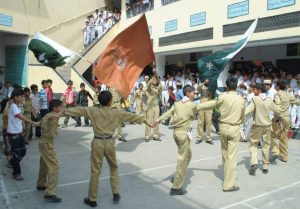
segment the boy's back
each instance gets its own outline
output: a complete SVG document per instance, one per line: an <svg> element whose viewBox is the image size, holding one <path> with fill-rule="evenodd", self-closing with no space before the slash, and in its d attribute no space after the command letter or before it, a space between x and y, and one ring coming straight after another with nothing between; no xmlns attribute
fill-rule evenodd
<svg viewBox="0 0 300 209"><path fill-rule="evenodd" d="M75 116L84 116L88 117L91 121L93 125L93 130L96 136L112 136L115 130L120 124L121 123L126 121L133 122L141 123L145 121L144 116L142 115L138 115L131 113L120 111L117 109L112 109L109 107L77 107L75 108L67 109L65 112L66 115Z"/></svg>

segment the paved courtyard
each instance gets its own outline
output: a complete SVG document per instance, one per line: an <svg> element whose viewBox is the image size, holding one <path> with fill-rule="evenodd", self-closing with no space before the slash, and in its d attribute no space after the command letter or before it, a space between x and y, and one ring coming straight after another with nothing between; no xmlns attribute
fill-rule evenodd
<svg viewBox="0 0 300 209"><path fill-rule="evenodd" d="M169 194L171 184L169 180L176 168L176 156L177 148L172 137L172 130L161 124L160 129L162 142L151 141L148 143L144 143L144 125L127 125L123 130L128 143L117 141L116 146L119 165L121 194L122 198L118 205L113 205L109 179L109 169L105 160L99 184L98 208L110 209L114 208L131 209L197 209L201 208L228 209L254 209L258 208L269 209L298 209L300 204L300 140L291 140L289 144L289 161L285 163L279 162L275 165L270 165L270 171L268 175L263 174L260 167L255 177L248 174L249 160L248 143L240 143L238 154L237 184L242 189L238 192L230 193L222 193L222 181L223 175L221 161L220 142L218 136L214 135L215 146L204 143L197 145L193 141L191 145L193 156L187 172L185 187L188 191L188 195L172 197ZM87 194L90 171L90 143L93 135L92 128L88 127L75 128L71 123L66 129L59 129L56 144L57 151L60 163L60 169L58 191L57 195L63 198L62 203L46 203L43 199L43 192L36 191L36 183L39 165L38 139L33 139L28 148L26 158L21 162L23 176L25 180L20 183L11 179L11 170L6 167L6 161L2 153L0 159L0 209L84 209L89 207L83 204L83 199ZM194 121L194 137L196 134L196 121Z"/></svg>

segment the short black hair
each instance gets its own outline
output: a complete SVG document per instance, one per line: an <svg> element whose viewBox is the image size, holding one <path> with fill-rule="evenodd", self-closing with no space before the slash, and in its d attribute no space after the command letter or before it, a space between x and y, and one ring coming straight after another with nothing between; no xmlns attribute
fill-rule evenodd
<svg viewBox="0 0 300 209"><path fill-rule="evenodd" d="M31 91L34 91L35 89L38 90L38 86L36 84L32 84L30 87Z"/></svg>
<svg viewBox="0 0 300 209"><path fill-rule="evenodd" d="M58 99L54 99L50 101L49 104L49 112L52 112L55 107L58 107L62 105L62 101Z"/></svg>
<svg viewBox="0 0 300 209"><path fill-rule="evenodd" d="M71 80L70 80L66 83L69 85L73 85L73 81Z"/></svg>
<svg viewBox="0 0 300 209"><path fill-rule="evenodd" d="M195 88L192 86L188 84L189 85L185 85L183 88L183 93L185 97L187 95L185 94L195 91Z"/></svg>
<svg viewBox="0 0 300 209"><path fill-rule="evenodd" d="M227 78L226 83L227 89L230 90L236 90L237 89L237 85L238 81L236 78Z"/></svg>
<svg viewBox="0 0 300 209"><path fill-rule="evenodd" d="M47 80L42 80L41 83L41 85L43 85L47 83Z"/></svg>
<svg viewBox="0 0 300 209"><path fill-rule="evenodd" d="M287 83L286 82L285 80L279 80L276 84L279 88L281 90L285 90L286 88Z"/></svg>
<svg viewBox="0 0 300 209"><path fill-rule="evenodd" d="M47 79L47 83L53 84L52 83L54 82L50 79Z"/></svg>
<svg viewBox="0 0 300 209"><path fill-rule="evenodd" d="M85 85L86 84L82 83L81 82L80 87L85 87Z"/></svg>
<svg viewBox="0 0 300 209"><path fill-rule="evenodd" d="M99 93L101 94L98 95L98 99L99 103L103 106L108 106L109 103L112 99L112 95L110 91L106 90L103 91Z"/></svg>
<svg viewBox="0 0 300 209"><path fill-rule="evenodd" d="M24 93L29 92L30 92L30 89L27 87L24 88Z"/></svg>
<svg viewBox="0 0 300 209"><path fill-rule="evenodd" d="M267 91L265 84L261 83L257 84L253 87L259 90L263 93L266 93Z"/></svg>
<svg viewBox="0 0 300 209"><path fill-rule="evenodd" d="M25 95L24 94L24 90L22 88L18 88L13 90L11 95L11 99L14 99L14 97L19 96Z"/></svg>

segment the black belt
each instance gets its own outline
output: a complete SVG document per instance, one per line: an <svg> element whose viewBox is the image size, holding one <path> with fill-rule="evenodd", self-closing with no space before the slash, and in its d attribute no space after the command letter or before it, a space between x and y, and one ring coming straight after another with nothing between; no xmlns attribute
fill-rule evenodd
<svg viewBox="0 0 300 209"><path fill-rule="evenodd" d="M94 138L97 139L104 140L108 139L112 139L114 137L110 136L105 136L107 137L101 136L96 136L95 134Z"/></svg>

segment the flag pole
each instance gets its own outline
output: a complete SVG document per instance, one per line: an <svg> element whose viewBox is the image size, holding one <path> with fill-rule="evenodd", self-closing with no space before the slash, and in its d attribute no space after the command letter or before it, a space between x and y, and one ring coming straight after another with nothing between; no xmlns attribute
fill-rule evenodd
<svg viewBox="0 0 300 209"><path fill-rule="evenodd" d="M82 56L75 52L74 54L87 62L93 65L95 64L86 58Z"/></svg>

